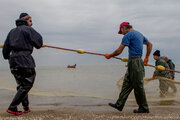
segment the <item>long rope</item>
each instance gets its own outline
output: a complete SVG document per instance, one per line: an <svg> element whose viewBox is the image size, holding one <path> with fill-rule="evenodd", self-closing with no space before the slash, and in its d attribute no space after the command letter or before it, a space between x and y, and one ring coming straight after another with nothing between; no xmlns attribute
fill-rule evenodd
<svg viewBox="0 0 180 120"><path fill-rule="evenodd" d="M77 50L64 48L60 47L57 47L48 45L44 45L44 47L52 48L64 50L68 51L77 52ZM96 53L90 52L83 51L85 52L83 53L89 54L103 56L105 56L105 54ZM122 58L116 57L112 57L116 59L122 60Z"/></svg>
<svg viewBox="0 0 180 120"><path fill-rule="evenodd" d="M180 73L180 71L173 70L171 69L165 68L166 71L177 72L175 73ZM145 66L154 67L152 68L157 68L157 66L152 65L148 64Z"/></svg>
<svg viewBox="0 0 180 120"><path fill-rule="evenodd" d="M45 47L57 49L66 50L66 51L79 52L77 50L65 48L52 46L48 45L43 45L43 47ZM94 55L105 56L105 54L96 53L83 51L83 53ZM125 58L114 57L112 58L118 59L124 62L125 62L129 61ZM173 72L180 73L180 71L178 71L170 69L164 68L164 70ZM157 69L157 66L152 65L148 64L146 66L152 67ZM3 45L0 45L0 48L3 48ZM81 54L82 54L82 53L81 52Z"/></svg>
<svg viewBox="0 0 180 120"><path fill-rule="evenodd" d="M57 47L48 45L44 45L44 47L52 48L64 50L68 51L77 52L77 50L64 48L60 47ZM105 54L96 53L90 52L83 51L85 52L83 53L94 55L105 56ZM170 69L165 68L166 71L168 71L180 73L180 71L178 71ZM152 67L157 69L157 66L152 65L148 64L146 66ZM115 57L112 58L118 59L123 61L123 58Z"/></svg>

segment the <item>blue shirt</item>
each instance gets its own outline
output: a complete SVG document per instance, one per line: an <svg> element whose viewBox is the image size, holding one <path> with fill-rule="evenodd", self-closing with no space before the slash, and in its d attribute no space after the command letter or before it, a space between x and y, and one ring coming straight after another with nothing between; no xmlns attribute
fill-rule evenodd
<svg viewBox="0 0 180 120"><path fill-rule="evenodd" d="M129 57L135 56L139 56L141 57L143 53L143 44L146 44L148 42L147 38L143 36L144 35L139 32L134 30L131 31L125 34L122 40L122 43L120 43L126 46L128 46L129 50Z"/></svg>

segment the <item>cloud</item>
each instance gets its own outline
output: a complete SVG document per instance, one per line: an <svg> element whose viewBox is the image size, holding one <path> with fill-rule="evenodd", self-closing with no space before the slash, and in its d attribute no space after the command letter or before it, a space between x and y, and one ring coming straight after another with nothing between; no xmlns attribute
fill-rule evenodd
<svg viewBox="0 0 180 120"><path fill-rule="evenodd" d="M21 12L28 12L32 16L33 20L33 26L36 30L42 34L44 39L44 43L61 47L65 47L75 49L81 48L90 51L104 53L109 52L113 52L120 44L123 36L117 34L119 28L119 24L124 21L129 21L133 26L137 30L143 33L153 44L153 50L158 49L165 53L170 54L173 58L177 60L177 63L180 59L176 55L178 54L180 33L180 20L179 22L180 17L179 13L180 9L179 7L180 1L178 0L168 1L158 0L160 1L154 0L148 1L142 0L138 0L134 1L130 0L50 0L33 0L29 1L19 0L14 1L10 0L5 1L1 0L0 3L1 10L0 17L1 21L0 26L0 37L0 41L2 44L6 37L8 32L15 26L14 22L18 17ZM52 53L57 53L59 52L50 49L46 50L44 49L40 51L41 52L36 51L35 57L37 61L41 61L43 58L37 56L39 52L40 56L44 56L43 59L47 56L47 60L42 65L43 65L47 62L52 62L48 58L53 56L56 58L61 58L66 55L62 54L58 55ZM102 63L106 63L106 60L101 58L93 57L94 61L92 63L97 61L96 59L102 60ZM90 60L90 56L86 56L86 58L81 58L87 61L87 65ZM128 56L127 50L125 50L122 56ZM60 62L64 63L68 61L64 59L64 60ZM58 64L57 60L53 62ZM42 62L37 63L41 65L41 63ZM73 56L73 54L69 53Z"/></svg>

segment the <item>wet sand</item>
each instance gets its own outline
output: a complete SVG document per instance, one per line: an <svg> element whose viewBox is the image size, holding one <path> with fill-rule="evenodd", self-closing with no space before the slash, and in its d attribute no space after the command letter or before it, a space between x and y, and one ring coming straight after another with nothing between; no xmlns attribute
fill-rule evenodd
<svg viewBox="0 0 180 120"><path fill-rule="evenodd" d="M61 108L57 109L49 108L45 108L41 109L33 108L31 113L20 115L22 116L17 116L11 115L3 111L5 110L4 108L2 113L2 110L0 114L0 119L7 120L153 120L179 120L180 118L180 112L179 114L180 109L172 108L151 108L151 113L147 114L133 114L129 107L128 109L130 110L126 110L122 112L119 112L113 109L109 108L106 110L97 111L95 110L84 110L73 108ZM95 108L98 109L98 107Z"/></svg>
<svg viewBox="0 0 180 120"><path fill-rule="evenodd" d="M30 95L30 99L31 107L32 112L20 116L10 115L11 114L5 112L15 93L15 92L12 91L2 90L0 92L0 100L1 102L0 107L0 119L5 120L121 120L155 120L179 120L180 118L180 112L179 101L173 101L153 102L151 101L149 102L150 112L149 114L134 114L132 111L137 108L135 101L127 101L126 105L123 111L121 112L118 111L112 108L107 105L109 102L116 102L112 100L107 100L94 98L82 97L52 97L42 96ZM22 106L20 105L18 110L22 110Z"/></svg>

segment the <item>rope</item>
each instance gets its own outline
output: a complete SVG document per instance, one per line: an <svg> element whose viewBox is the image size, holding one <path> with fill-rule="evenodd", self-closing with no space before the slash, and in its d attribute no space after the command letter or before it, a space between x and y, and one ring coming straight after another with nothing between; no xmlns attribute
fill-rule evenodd
<svg viewBox="0 0 180 120"><path fill-rule="evenodd" d="M87 52L81 49L76 50L72 49L57 47L48 45L44 45L41 47L46 47L51 48L64 50L68 51L77 52L81 54L85 53L88 54L101 56L105 56L105 54L95 53L91 52ZM162 66L155 66L148 64L146 66L152 67L161 71L165 71L164 70L173 72L180 73L180 71L178 71L170 69L165 68ZM113 57L113 58L118 59L124 62L127 62L129 60L126 58ZM2 45L1 43L0 48L3 48L3 44Z"/></svg>
<svg viewBox="0 0 180 120"><path fill-rule="evenodd" d="M159 80L157 79L166 81L171 82L176 84L180 84L180 82L179 82L176 80L172 80L164 77L158 76L154 77L156 78L144 78L143 81L144 79L144 84L146 84L151 81L154 80ZM118 82L117 80L117 85L120 89L123 83L124 77L124 76L122 76Z"/></svg>
<svg viewBox="0 0 180 120"><path fill-rule="evenodd" d="M180 82L176 81L177 80L172 80L164 77L158 76L154 77L156 78L144 78L144 81L148 81L148 82L153 80L157 80L157 79L166 81L171 82L176 84L180 84Z"/></svg>
<svg viewBox="0 0 180 120"><path fill-rule="evenodd" d="M45 47L51 48L64 50L68 51L77 52L77 50L64 48L60 47L58 47L47 45L42 46ZM88 52L84 51L84 53L88 54L101 56L105 56L105 54L96 53L90 52ZM122 58L116 57L112 57L116 59L122 60Z"/></svg>
<svg viewBox="0 0 180 120"><path fill-rule="evenodd" d="M162 66L156 66L148 64L146 66L152 67L161 71L165 71L164 70L178 73L180 73L180 71L178 71L170 69L165 68ZM64 48L51 46L47 45L43 45L43 47L46 47L51 48L65 50L67 51L78 52L79 54L78 50ZM87 52L81 49L82 51L81 50L80 54L84 53L88 54L101 56L105 56L105 54L95 53L91 52ZM129 60L125 58L114 57L112 58L118 59L124 62L127 62ZM162 68L163 70L161 70Z"/></svg>
<svg viewBox="0 0 180 120"><path fill-rule="evenodd" d="M166 71L177 72L175 73L180 73L180 71L178 71L170 69L164 68ZM157 69L157 66L152 65L148 64L146 66L152 67L156 69Z"/></svg>

